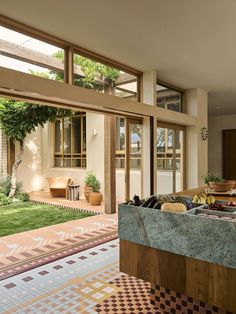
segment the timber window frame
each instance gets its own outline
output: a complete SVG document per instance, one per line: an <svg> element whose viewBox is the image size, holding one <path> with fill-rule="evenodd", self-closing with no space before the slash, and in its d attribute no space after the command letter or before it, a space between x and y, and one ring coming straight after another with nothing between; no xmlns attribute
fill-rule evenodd
<svg viewBox="0 0 236 314"><path fill-rule="evenodd" d="M78 54L84 57L101 63L110 67L112 67L131 75L137 77L137 101L140 101L140 93L142 81L142 72L135 69L131 67L118 62L114 60L108 58L89 50L70 42L69 42L33 27L27 25L23 23L7 17L0 14L0 25L9 29L31 37L42 41L49 44L54 45L64 50L64 82L71 84L73 84L73 76L74 78L73 69L73 53Z"/></svg>
<svg viewBox="0 0 236 314"><path fill-rule="evenodd" d="M80 113L73 116L62 118L57 119L54 125L54 167L65 168L86 168L86 113ZM79 125L79 134L76 136L75 132Z"/></svg>
<svg viewBox="0 0 236 314"><path fill-rule="evenodd" d="M169 110L184 113L186 112L185 103L185 90L159 80L157 80L156 85L156 106L159 107ZM168 95L161 97L159 97L159 102L158 99L158 94L162 91L158 90L158 86L163 88L163 92L165 90L177 95ZM176 101L179 102L179 110L174 110L177 105Z"/></svg>

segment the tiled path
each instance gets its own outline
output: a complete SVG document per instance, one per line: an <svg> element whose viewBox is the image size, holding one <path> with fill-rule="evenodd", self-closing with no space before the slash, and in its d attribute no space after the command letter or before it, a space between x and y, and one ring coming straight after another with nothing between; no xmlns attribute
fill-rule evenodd
<svg viewBox="0 0 236 314"><path fill-rule="evenodd" d="M0 279L6 276L6 267L9 267L14 264L15 266L25 260L32 259L46 254L53 251L55 252L69 245L78 245L81 241L98 236L100 232L102 234L113 231L117 232L117 214L111 215L101 214L103 215L98 215L51 226L46 227L0 238Z"/></svg>
<svg viewBox="0 0 236 314"><path fill-rule="evenodd" d="M135 313L144 314L159 313L157 309L150 305L149 298L149 285L141 280L136 279L118 272L118 240L113 240L87 250L34 269L19 275L0 281L0 313L19 313L17 314L32 313L42 314L53 313L70 314L77 313L81 314L106 313Z"/></svg>

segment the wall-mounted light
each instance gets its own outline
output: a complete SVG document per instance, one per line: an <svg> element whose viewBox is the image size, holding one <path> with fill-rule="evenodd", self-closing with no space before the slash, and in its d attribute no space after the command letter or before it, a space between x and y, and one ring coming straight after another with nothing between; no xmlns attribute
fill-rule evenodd
<svg viewBox="0 0 236 314"><path fill-rule="evenodd" d="M97 136L98 134L96 129L93 129L93 136Z"/></svg>

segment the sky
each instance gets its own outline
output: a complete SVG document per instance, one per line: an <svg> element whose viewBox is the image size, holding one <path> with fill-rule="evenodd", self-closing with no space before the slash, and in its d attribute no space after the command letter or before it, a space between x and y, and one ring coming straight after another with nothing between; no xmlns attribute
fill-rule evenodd
<svg viewBox="0 0 236 314"><path fill-rule="evenodd" d="M30 37L16 32L0 26L0 39L16 44L23 47L29 48L36 51L43 53L47 55L51 55L57 51L60 50L59 48ZM11 58L4 56L3 57L0 53L0 66L6 67L12 69L28 73L30 69L34 71L47 71L47 69L37 66L24 62Z"/></svg>

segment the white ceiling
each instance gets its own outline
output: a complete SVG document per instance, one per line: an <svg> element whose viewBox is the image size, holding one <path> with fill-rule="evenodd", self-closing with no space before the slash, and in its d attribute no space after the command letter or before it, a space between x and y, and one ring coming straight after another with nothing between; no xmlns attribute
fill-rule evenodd
<svg viewBox="0 0 236 314"><path fill-rule="evenodd" d="M160 79L184 89L197 87L209 90L209 111L211 115L236 113L236 0L230 0L105 0L59 0L55 1L41 0L1 0L1 14L5 15L79 45L142 71L156 69Z"/></svg>

